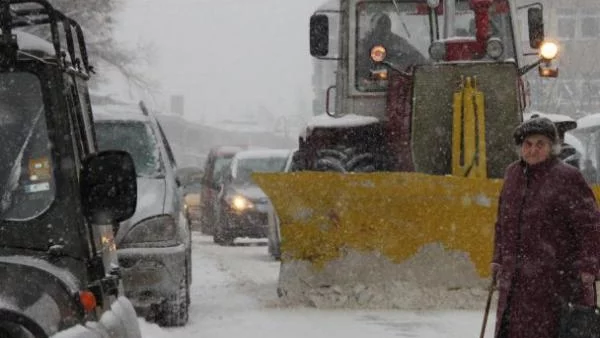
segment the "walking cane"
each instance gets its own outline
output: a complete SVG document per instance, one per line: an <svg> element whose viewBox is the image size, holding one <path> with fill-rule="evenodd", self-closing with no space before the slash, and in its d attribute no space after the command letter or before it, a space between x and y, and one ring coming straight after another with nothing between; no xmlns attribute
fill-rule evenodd
<svg viewBox="0 0 600 338"><path fill-rule="evenodd" d="M495 290L495 285L496 283L495 278L492 278L492 281L490 285L486 304L483 321L481 330L480 334L480 338L484 338L486 326L491 305L493 294Z"/></svg>

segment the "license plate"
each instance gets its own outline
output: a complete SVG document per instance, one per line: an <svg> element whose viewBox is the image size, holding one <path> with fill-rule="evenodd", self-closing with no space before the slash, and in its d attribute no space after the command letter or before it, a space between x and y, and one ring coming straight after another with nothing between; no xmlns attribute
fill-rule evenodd
<svg viewBox="0 0 600 338"><path fill-rule="evenodd" d="M33 193L45 191L49 191L50 189L50 184L47 182L43 182L45 183L30 184L25 186L24 189L26 193Z"/></svg>

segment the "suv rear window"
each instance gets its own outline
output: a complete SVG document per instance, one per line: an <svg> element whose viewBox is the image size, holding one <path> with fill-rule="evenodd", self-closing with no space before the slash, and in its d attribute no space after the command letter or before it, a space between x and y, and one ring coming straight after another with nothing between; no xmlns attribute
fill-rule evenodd
<svg viewBox="0 0 600 338"><path fill-rule="evenodd" d="M146 123L138 121L96 121L95 125L97 142L100 150L107 150L111 149L122 150L129 152L133 159L136 171L138 176L155 176L161 173L160 157L157 146L156 140L150 126Z"/></svg>

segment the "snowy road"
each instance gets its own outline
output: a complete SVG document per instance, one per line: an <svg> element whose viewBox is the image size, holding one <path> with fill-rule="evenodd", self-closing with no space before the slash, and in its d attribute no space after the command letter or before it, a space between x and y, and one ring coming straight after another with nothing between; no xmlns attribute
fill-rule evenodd
<svg viewBox="0 0 600 338"><path fill-rule="evenodd" d="M360 337L457 338L478 337L483 313L469 311L439 312L373 311L325 311L308 308L277 308L276 286L279 264L268 256L265 242L255 241L242 241L233 247L220 247L212 243L212 238L193 233L193 282L191 290L192 300L190 311L190 320L187 326L180 328L164 329L140 319L143 337L164 338L168 336L185 338L241 337L282 338L293 337L329 338L337 336L348 338ZM486 337L493 337L491 331L493 324L492 319L488 325Z"/></svg>

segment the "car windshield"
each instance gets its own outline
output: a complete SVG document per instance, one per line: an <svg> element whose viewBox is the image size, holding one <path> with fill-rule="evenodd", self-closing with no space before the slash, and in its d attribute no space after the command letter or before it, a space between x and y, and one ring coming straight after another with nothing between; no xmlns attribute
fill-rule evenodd
<svg viewBox="0 0 600 338"><path fill-rule="evenodd" d="M373 46L380 45L386 48L386 61L403 70L413 65L424 64L430 62L429 49L431 43L429 17L427 4L422 1L408 2L404 1L395 3L388 1L366 1L357 3L356 62L355 70L356 78L356 88L360 91L383 91L387 86L387 77L378 76L385 66L375 64L371 59L371 50ZM497 1L490 8L490 29L492 37L498 37L503 41L505 50L504 59L514 58L515 54L510 21L510 14L508 3L501 1ZM474 21L474 12L470 7L469 2L465 0L456 2L455 19L453 31L448 33L449 37L475 38L476 31ZM438 25L442 31L444 25L443 10L438 10Z"/></svg>
<svg viewBox="0 0 600 338"><path fill-rule="evenodd" d="M39 78L30 73L14 73L3 73L0 77L0 141L3 146L0 155L0 218L6 220L23 220L36 217L48 208L53 200L55 194L47 126Z"/></svg>
<svg viewBox="0 0 600 338"><path fill-rule="evenodd" d="M150 126L146 123L139 121L97 121L95 125L96 130L96 134L99 150L105 150L114 149L127 151L132 156L138 176L148 176L153 177L162 174L160 158L155 137Z"/></svg>
<svg viewBox="0 0 600 338"><path fill-rule="evenodd" d="M282 172L285 168L287 160L287 156L269 156L267 157L245 158L238 159L235 170L234 177L236 183L252 183L251 174L254 172Z"/></svg>
<svg viewBox="0 0 600 338"><path fill-rule="evenodd" d="M216 156L215 161L212 175L213 183L219 181L220 177L221 174L224 169L229 166L233 158L234 154L224 154L217 157Z"/></svg>

